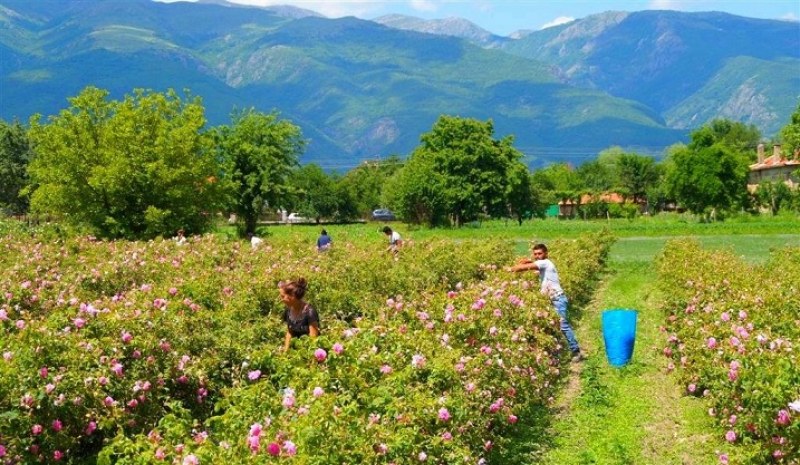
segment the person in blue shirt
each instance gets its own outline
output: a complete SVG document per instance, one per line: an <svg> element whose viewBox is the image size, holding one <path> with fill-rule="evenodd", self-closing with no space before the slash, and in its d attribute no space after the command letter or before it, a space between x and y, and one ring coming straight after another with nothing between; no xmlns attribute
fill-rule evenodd
<svg viewBox="0 0 800 465"><path fill-rule="evenodd" d="M332 245L332 238L330 237L325 229L321 230L321 234L317 240L317 251L320 252L327 251Z"/></svg>

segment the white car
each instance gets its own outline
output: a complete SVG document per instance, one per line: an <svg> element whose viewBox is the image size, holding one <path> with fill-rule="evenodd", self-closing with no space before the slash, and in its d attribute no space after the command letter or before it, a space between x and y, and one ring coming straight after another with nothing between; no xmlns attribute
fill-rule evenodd
<svg viewBox="0 0 800 465"><path fill-rule="evenodd" d="M290 223L305 223L310 221L309 219L301 216L297 213L290 213L287 218L287 222Z"/></svg>

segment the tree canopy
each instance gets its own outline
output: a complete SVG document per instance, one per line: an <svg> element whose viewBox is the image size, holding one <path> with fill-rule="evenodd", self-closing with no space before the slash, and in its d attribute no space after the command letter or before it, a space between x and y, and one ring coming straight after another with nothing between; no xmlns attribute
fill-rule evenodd
<svg viewBox="0 0 800 465"><path fill-rule="evenodd" d="M509 213L509 199L511 180L516 165L521 165L522 154L513 147L513 138L494 139L494 122L442 115L434 124L432 130L421 135L421 144L414 150L400 173L398 182L393 184L395 208L406 218L435 225L450 221L456 225L476 219L482 214L506 217Z"/></svg>
<svg viewBox="0 0 800 465"><path fill-rule="evenodd" d="M250 109L234 113L231 126L222 126L217 130L218 146L221 157L230 173L230 179L232 184L231 207L243 224L245 233L254 233L259 216L266 206L275 209L289 205L294 190L289 181L292 169L298 165L298 159L306 144L299 127L286 120L281 120L276 112L267 114Z"/></svg>
<svg viewBox="0 0 800 465"><path fill-rule="evenodd" d="M13 214L21 214L26 212L28 208L28 198L21 193L28 183L27 167L32 156L32 152L26 130L18 121L10 124L0 120L0 209Z"/></svg>
<svg viewBox="0 0 800 465"><path fill-rule="evenodd" d="M69 99L70 107L44 122L39 114L31 119L30 139L36 154L29 167L32 184L31 210L59 214L67 222L89 227L102 237L139 238L173 234L179 227L191 232L204 231L211 221L211 213L217 209L223 196L218 163L214 156L212 141L203 131L206 122L200 98L181 99L173 90L161 93L138 89L120 101L109 100L107 91L88 86L77 96Z"/></svg>

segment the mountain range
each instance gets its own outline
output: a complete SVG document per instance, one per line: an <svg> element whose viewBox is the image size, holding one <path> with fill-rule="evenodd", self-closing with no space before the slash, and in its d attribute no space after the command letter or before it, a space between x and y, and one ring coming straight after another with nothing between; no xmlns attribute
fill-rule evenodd
<svg viewBox="0 0 800 465"><path fill-rule="evenodd" d="M613 144L656 156L668 145L686 140L689 131L718 116L756 125L768 137L785 125L800 99L800 23L747 18L721 13L682 13L670 11L608 12L538 31L523 31L501 38L463 19L426 20L393 14L369 21L353 18L328 19L312 11L291 7L247 7L218 0L166 3L143 0L0 0L0 118L25 120L34 113L51 115L68 106L67 99L89 84L106 89L117 99L136 88L189 90L203 99L210 125L228 124L234 108L252 107L265 112L274 110L301 127L309 143L301 162L315 162L331 170L348 170L364 160L410 153L441 114L493 120L497 138L511 134L531 167L558 161L580 163Z"/></svg>

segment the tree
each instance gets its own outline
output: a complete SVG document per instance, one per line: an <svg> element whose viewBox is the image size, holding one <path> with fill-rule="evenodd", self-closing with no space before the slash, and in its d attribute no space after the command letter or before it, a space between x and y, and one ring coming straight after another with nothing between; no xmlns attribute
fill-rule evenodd
<svg viewBox="0 0 800 465"><path fill-rule="evenodd" d="M712 137L713 143L719 143L740 153L752 154L749 157L754 157L754 150L761 139L761 134L757 127L753 124L747 125L741 122L733 121L726 119L715 119L703 127L709 130Z"/></svg>
<svg viewBox="0 0 800 465"><path fill-rule="evenodd" d="M32 117L29 135L36 154L29 167L32 185L31 210L59 214L66 222L88 227L102 237L143 238L173 234L179 227L191 232L204 231L209 225L224 190L210 138L202 131L205 124L204 109L199 98L188 98L183 102L173 90L164 93L136 90L121 101L108 101L108 91L88 86L77 96L69 99L70 107L43 123L39 115Z"/></svg>
<svg viewBox="0 0 800 465"><path fill-rule="evenodd" d="M231 207L243 224L243 233L254 233L260 215L266 207L277 209L289 203L293 189L288 180L293 168L297 166L299 156L304 149L305 145L300 128L288 121L279 119L278 113L266 114L251 109L233 114L231 126L224 126L217 129L218 148L229 169L233 188Z"/></svg>
<svg viewBox="0 0 800 465"><path fill-rule="evenodd" d="M383 203L383 191L388 181L403 165L402 160L395 155L379 161L367 161L346 173L339 182L340 195L343 199L344 205L346 205L346 199L351 199L354 203L353 207L347 210L355 210L348 216L368 218L373 210L387 204Z"/></svg>
<svg viewBox="0 0 800 465"><path fill-rule="evenodd" d="M800 150L800 102L798 106L791 116L789 123L780 130L780 138L782 142L782 148L785 154L790 156L796 153Z"/></svg>
<svg viewBox="0 0 800 465"><path fill-rule="evenodd" d="M22 214L28 210L28 200L26 196L21 195L21 191L28 185L27 167L32 157L32 153L26 130L20 123L15 121L12 125L0 120L0 210L4 210L12 214Z"/></svg>
<svg viewBox="0 0 800 465"><path fill-rule="evenodd" d="M548 203L556 203L562 201L574 201L579 199L585 188L578 173L569 165L565 163L555 163L533 173L533 182L537 189L545 194L545 198Z"/></svg>
<svg viewBox="0 0 800 465"><path fill-rule="evenodd" d="M620 156L618 161L617 168L619 175L619 186L621 191L630 195L635 203L646 200L648 190L655 186L659 179L659 170L653 158L632 153L627 153Z"/></svg>
<svg viewBox="0 0 800 465"><path fill-rule="evenodd" d="M443 225L447 222L448 202L445 194L446 186L444 176L438 172L432 157L417 156L405 164L387 183L382 196L384 204L391 206L395 213L401 218L408 222L432 226Z"/></svg>
<svg viewBox="0 0 800 465"><path fill-rule="evenodd" d="M546 205L542 202L539 191L534 187L531 174L527 167L521 164L515 164L509 169L508 178L509 182L507 195L508 203L508 209L510 216L516 219L521 226L524 218L532 216L544 217Z"/></svg>
<svg viewBox="0 0 800 465"><path fill-rule="evenodd" d="M521 163L522 154L513 147L513 136L498 140L494 139L494 129L492 121L483 122L473 119L448 116L441 116L434 124L433 129L421 136L421 145L414 150L402 171L408 170L413 176L402 176L403 182L395 186L413 192L413 197L396 191L396 199L404 199L414 204L398 205L396 209L411 212L422 206L419 201L425 199L425 217L439 221L447 216L456 226L477 218L482 213L494 216L504 216L508 214L509 174L515 165ZM412 186L407 183L412 182L428 183L428 186ZM445 211L427 211L435 205Z"/></svg>
<svg viewBox="0 0 800 465"><path fill-rule="evenodd" d="M721 144L714 144L709 147L688 146L675 150L666 164L665 183L669 194L693 213L699 214L708 213L712 210L727 210L743 202L746 196L747 162L740 154Z"/></svg>
<svg viewBox="0 0 800 465"><path fill-rule="evenodd" d="M291 174L289 180L295 191L291 209L305 217L314 218L318 223L321 218L330 218L336 216L340 201L337 197L337 181L325 173L318 164L308 164L296 170Z"/></svg>

